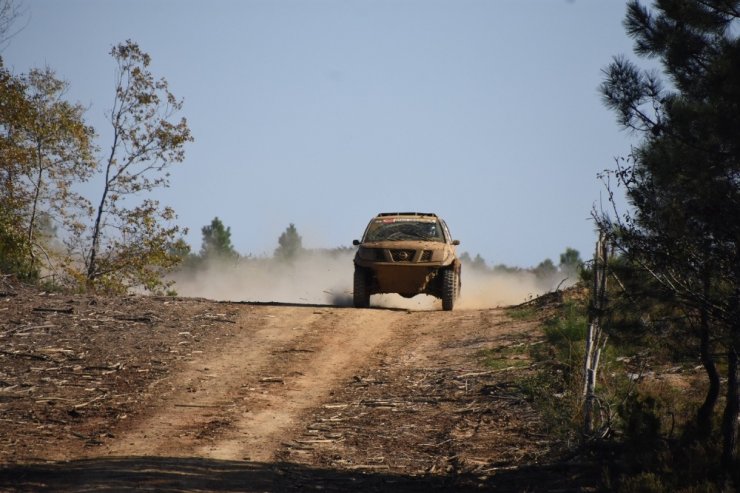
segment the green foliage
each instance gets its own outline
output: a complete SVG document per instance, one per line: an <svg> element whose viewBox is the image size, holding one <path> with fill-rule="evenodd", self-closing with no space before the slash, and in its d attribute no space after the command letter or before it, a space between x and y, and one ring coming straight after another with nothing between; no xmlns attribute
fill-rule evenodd
<svg viewBox="0 0 740 493"><path fill-rule="evenodd" d="M480 254L476 254L473 259L468 252L464 252L458 257L463 264L465 269L468 269L481 272L488 272L489 269L485 260Z"/></svg>
<svg viewBox="0 0 740 493"><path fill-rule="evenodd" d="M676 439L691 415L685 412L693 403L679 399L687 399L686 393L658 383L640 382L628 373L642 371L626 364L617 355L631 354L636 348L629 344L630 337L610 338L610 343L602 357L598 375L599 403L597 409L610 424L612 443L595 443L587 452L599 455L603 453L616 454L616 460L611 458L606 472L617 491L698 491L713 491L714 483L707 480L707 473L716 473L717 451L695 442ZM582 429L582 405L584 346L588 317L586 300L569 298L543 322L544 341L540 344L526 344L526 351L535 363L536 372L523 373L516 383L539 412L549 432L566 442L577 441ZM514 359L513 347L494 354L486 354L493 364L501 366L504 358ZM639 367L639 358L635 356L626 360ZM658 372L659 365L653 358L650 368ZM674 362L661 360L662 365L671 366ZM662 357L668 358L673 352L661 352ZM610 298L619 297L613 287ZM519 311L513 310L507 313L516 315ZM529 318L537 315L524 312Z"/></svg>
<svg viewBox="0 0 740 493"><path fill-rule="evenodd" d="M26 87L21 78L15 76L4 67L0 57L0 132L0 268L4 272L14 273L25 276L31 264L30 246L26 240L24 223L22 218L27 202L27 195L22 183L21 177L28 169L28 163L31 153L26 143L17 138L19 128L31 118L32 108L26 96Z"/></svg>
<svg viewBox="0 0 740 493"><path fill-rule="evenodd" d="M33 150L24 179L29 198L26 210L26 232L34 264L43 259L45 270L55 272L57 262L53 262L49 244L42 229L45 221L47 228L58 224L64 227L66 233L73 236L78 234L83 230L79 220L82 214L89 213L89 201L74 191L74 185L88 180L98 166L93 157L94 149L92 141L94 134L93 129L86 125L83 117L84 109L80 104L71 104L62 99L68 88L68 84L58 79L51 69L47 68L43 70L33 69L24 78L32 108L32 117L22 130L23 138Z"/></svg>
<svg viewBox="0 0 740 493"><path fill-rule="evenodd" d="M30 246L27 241L27 237L22 230L22 225L18 224L18 216L14 215L11 210L4 207L0 207L0 272L14 274L19 278L23 280L35 280L38 276L38 270L34 267L30 253Z"/></svg>
<svg viewBox="0 0 740 493"><path fill-rule="evenodd" d="M549 279L557 274L557 269L552 260L550 259L545 259L533 269L534 274L541 279Z"/></svg>
<svg viewBox="0 0 740 493"><path fill-rule="evenodd" d="M658 395L636 393L628 396L619 407L618 412L623 421L623 460L620 468L615 468L617 488L619 492L646 491L718 492L727 490L722 484L719 463L719 450L708 442L697 441L683 437L679 440L672 440L666 435L675 424L672 419L666 419L671 402Z"/></svg>
<svg viewBox="0 0 740 493"><path fill-rule="evenodd" d="M632 476L628 476L622 479L618 489L618 493L668 493L669 489L664 484L659 476L650 472L643 472Z"/></svg>
<svg viewBox="0 0 740 493"><path fill-rule="evenodd" d="M580 427L580 409L582 385L581 370L583 363L583 345L586 327L586 307L584 303L574 300L561 304L557 310L548 313L548 317L543 323L544 340L502 349L501 353L485 354L489 359L493 360L505 358L514 361L522 361L515 357L517 350L523 350L529 358L528 365L534 364L536 371L523 373L516 383L538 410L549 432L567 442L577 439ZM507 314L516 320L534 320L541 315L536 307L525 307L507 310ZM500 360L495 364L504 365Z"/></svg>
<svg viewBox="0 0 740 493"><path fill-rule="evenodd" d="M519 267L514 267L503 264L497 264L493 266L492 270L494 273L517 274L522 273L523 269Z"/></svg>
<svg viewBox="0 0 740 493"><path fill-rule="evenodd" d="M516 320L532 320L538 317L538 310L534 307L529 307L525 306L521 307L508 308L506 311L507 315Z"/></svg>
<svg viewBox="0 0 740 493"><path fill-rule="evenodd" d="M221 220L215 216L210 225L202 227L202 244L200 252L201 259L220 260L233 260L238 258L238 253L235 251L231 242L231 232L230 227L225 227Z"/></svg>
<svg viewBox="0 0 740 493"><path fill-rule="evenodd" d="M653 455L656 447L663 435L661 427L662 423L661 418L664 414L664 403L652 396L630 395L619 407L618 411L625 425L624 432L629 439L628 443L634 453Z"/></svg>
<svg viewBox="0 0 740 493"><path fill-rule="evenodd" d="M2 219L3 268L24 277L32 273L32 277L43 271L54 271L56 267L55 254L50 245L51 236L43 233L55 230L58 223L70 234L79 233L77 218L79 213L85 211L86 201L73 191L73 184L85 181L96 166L92 158L92 129L85 125L82 106L71 104L63 99L68 84L59 80L50 69L32 70L26 75L15 76L3 68L0 60L0 105L3 109L0 119L0 206L4 212Z"/></svg>
<svg viewBox="0 0 740 493"><path fill-rule="evenodd" d="M607 416L611 431L610 440L590 444L589 452L604 460L600 454L610 453L609 465L605 471L616 491L722 491L717 432L708 440L698 440L693 427L693 416L701 401L695 389L672 385L660 378L667 368L694 368L697 356L689 350L697 344L686 337L685 315L679 319L673 297L650 297L651 277L624 258L611 259L612 276L609 293L611 304L603 319L610 337L608 346L602 356L598 376L598 410ZM543 324L545 343L529 346L528 351L539 370L534 374L525 374L518 383L540 412L550 432L559 436L563 441L576 440L582 425L583 354L588 308L584 299L568 298ZM693 383L694 372L679 373L685 384Z"/></svg>
<svg viewBox="0 0 740 493"><path fill-rule="evenodd" d="M177 238L181 228L171 223L176 218L171 208L160 210L157 202L145 200L140 206L126 210L126 214L116 218L119 225L120 236L108 238L108 250L105 255L100 256L98 262L98 274L95 280L95 290L113 294L123 294L133 288L139 287L156 294L161 294L169 288L172 283L165 280L163 275L177 265L182 259L182 254L187 248L183 240Z"/></svg>
<svg viewBox="0 0 740 493"><path fill-rule="evenodd" d="M674 312L683 311L695 324L685 324L686 331L679 338L699 334L702 362L706 368L709 389L720 387L713 356L719 348L733 364L740 350L740 306L736 299L740 288L740 95L740 1L658 1L649 8L633 0L628 3L625 27L634 41L637 55L659 61L670 84L664 85L659 71L641 69L624 57L616 57L607 68L601 90L605 104L616 113L620 125L637 133L642 139L627 159L618 160L616 169L611 174L625 191L632 208L631 213L613 216L603 213L596 214L598 225L628 257L651 275L660 288L659 293L671 293ZM728 476L737 470L738 405L737 392L740 387L734 365L728 363L723 432L723 465ZM706 420L707 412L697 415L697 427L709 438L712 423ZM707 395L708 414L712 412L718 396L710 391ZM681 325L669 322L674 329Z"/></svg>
<svg viewBox="0 0 740 493"><path fill-rule="evenodd" d="M167 287L161 276L182 258L171 253L177 251L182 230L171 222L176 218L174 211L167 207L162 208L156 200L146 199L137 205L131 205L137 196L168 185L167 167L184 159L184 145L193 140L185 118L173 120L174 114L182 109L182 102L169 92L166 79L155 79L149 68L152 59L135 43L129 40L113 47L110 52L117 64L115 95L113 107L108 114L113 134L110 150L102 165L105 178L90 234L80 245L84 252L85 266L84 278L88 288L115 292L137 286L156 292Z"/></svg>
<svg viewBox="0 0 740 493"><path fill-rule="evenodd" d="M560 260L559 267L564 276L576 278L583 267L583 262L578 251L578 250L568 247L560 256Z"/></svg>
<svg viewBox="0 0 740 493"><path fill-rule="evenodd" d="M471 263L471 268L482 271L487 271L488 269L485 259L479 254L476 254Z"/></svg>
<svg viewBox="0 0 740 493"><path fill-rule="evenodd" d="M530 272L536 276L538 280L543 281L543 285L552 283L562 274L561 278L571 278L576 280L583 267L583 263L577 250L568 247L565 252L560 256L560 267L556 266L551 259L545 259L536 266L532 268L526 269L499 264L489 267L485 259L480 254L476 254L474 258L467 252L462 252L459 257L465 269L482 273L503 274L518 274Z"/></svg>
<svg viewBox="0 0 740 493"><path fill-rule="evenodd" d="M135 43L128 41L115 46L111 52L118 65L114 104L108 116L113 129L113 140L107 156L101 160L104 183L96 214L87 200L75 192L75 185L88 180L98 168L93 141L95 133L84 121L84 108L63 99L69 84L58 79L51 69L33 69L27 75L14 76L0 63L0 229L0 269L26 279L51 276L55 283L66 280L104 291L122 292L134 286L157 292L166 286L162 274L183 257L180 227L173 224L175 212L146 197L137 202L136 197L168 184L166 167L184 159L184 144L192 140L185 120L174 121L173 116L183 105L169 92L165 79L156 80L148 70L150 59ZM0 3L0 42L18 12L11 0ZM61 227L61 236L69 242L63 247L55 236ZM92 225L85 224L92 214Z"/></svg>
<svg viewBox="0 0 740 493"><path fill-rule="evenodd" d="M492 349L481 351L479 356L483 361L486 366L494 370L498 370L506 368L528 367L531 363L528 357L530 349L530 345L526 340L521 342L512 344L508 346L503 346Z"/></svg>
<svg viewBox="0 0 740 493"><path fill-rule="evenodd" d="M302 239L293 223L291 223L281 235L278 240L279 245L274 254L275 258L282 261L290 261L296 258L303 250L302 243Z"/></svg>
<svg viewBox="0 0 740 493"><path fill-rule="evenodd" d="M547 320L543 328L545 336L551 347L555 352L555 357L564 367L568 373L567 378L577 375L583 360L586 334L588 324L585 307L576 303L572 302L563 305L561 312L556 316Z"/></svg>

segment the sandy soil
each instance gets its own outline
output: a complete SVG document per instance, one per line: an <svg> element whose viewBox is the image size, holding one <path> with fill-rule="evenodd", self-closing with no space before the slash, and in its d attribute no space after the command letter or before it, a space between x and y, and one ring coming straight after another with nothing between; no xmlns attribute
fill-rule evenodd
<svg viewBox="0 0 740 493"><path fill-rule="evenodd" d="M536 323L510 320L503 309L439 311L343 308L327 306L221 303L198 299L129 297L105 298L47 295L20 288L0 293L0 460L0 491L302 491L308 489L336 491L557 491L594 489L593 472L558 460L558 446L545 432L539 418L512 379L516 372L528 371L528 362L515 355L493 368L483 365L483 351L540 339Z"/></svg>

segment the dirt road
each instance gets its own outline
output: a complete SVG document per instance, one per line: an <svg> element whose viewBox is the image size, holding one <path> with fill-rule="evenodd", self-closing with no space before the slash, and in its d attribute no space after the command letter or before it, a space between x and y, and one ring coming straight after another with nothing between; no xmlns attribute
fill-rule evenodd
<svg viewBox="0 0 740 493"><path fill-rule="evenodd" d="M37 310L44 300L16 297L13 302L27 302L36 319L24 321L18 304L15 325L3 325L5 346L4 363L15 363L14 372L5 369L0 390L13 389L15 398L0 400L1 420L18 423L15 431L0 434L6 468L0 469L0 490L19 491L202 491L301 491L308 488L335 491L406 491L449 490L544 491L580 482L579 474L564 465L548 466L555 445L542 429L539 418L512 379L514 372L525 371L529 363L520 352L510 351L493 367L484 365L484 351L535 342L540 336L535 323L513 321L501 309L433 311L235 304L182 299L175 302L143 298L122 307L111 301L68 300L55 312ZM101 331L101 320L130 320L149 325L149 334L126 340L127 329ZM75 348L76 336L58 340L65 330L34 331L23 327L64 327L65 323L87 335L88 346ZM107 347L103 372L92 374L97 364L73 364ZM53 346L61 351L46 359L40 357ZM38 377L37 385L13 383ZM97 398L81 397L83 391L100 393ZM39 340L18 339L20 332ZM61 382L49 376L65 374Z"/></svg>
<svg viewBox="0 0 740 493"><path fill-rule="evenodd" d="M400 326L403 315L389 311L364 311L303 307L242 307L230 338L192 362L180 373L164 384L169 393L156 402L145 418L104 451L112 455L144 455L193 456L229 460L271 461L281 444L290 439L305 412L324 403L332 390L366 366L379 347L388 341Z"/></svg>

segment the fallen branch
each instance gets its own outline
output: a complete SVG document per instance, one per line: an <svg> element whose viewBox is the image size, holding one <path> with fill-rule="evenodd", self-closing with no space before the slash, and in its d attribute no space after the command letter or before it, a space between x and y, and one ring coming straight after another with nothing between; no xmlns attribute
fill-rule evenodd
<svg viewBox="0 0 740 493"><path fill-rule="evenodd" d="M86 402L72 406L76 409L80 409L85 407L89 405L90 404L103 399L107 396L105 395L101 395Z"/></svg>
<svg viewBox="0 0 740 493"><path fill-rule="evenodd" d="M348 404L324 404L323 407L327 409L343 409L348 407L350 405Z"/></svg>
<svg viewBox="0 0 740 493"><path fill-rule="evenodd" d="M146 316L114 316L113 318L116 320L123 321L136 322L149 323L153 322L153 318Z"/></svg>
<svg viewBox="0 0 740 493"><path fill-rule="evenodd" d="M91 437L92 436L88 436L72 431L70 431L71 434L76 437L84 440L91 444L97 445L101 445L102 443L101 441Z"/></svg>
<svg viewBox="0 0 740 493"><path fill-rule="evenodd" d="M220 408L224 406L220 405L216 405L198 404L183 404L178 403L174 404L175 407L196 408Z"/></svg>
<svg viewBox="0 0 740 493"><path fill-rule="evenodd" d="M45 361L49 361L51 358L45 355L40 355L32 353L20 352L16 352L0 350L0 354L3 354L13 356L25 357L33 359Z"/></svg>
<svg viewBox="0 0 740 493"><path fill-rule="evenodd" d="M307 445L314 444L331 443L335 443L343 440L339 439L333 439L327 438L325 439L294 439L293 442L299 444Z"/></svg>
<svg viewBox="0 0 740 493"><path fill-rule="evenodd" d="M72 399L60 397L45 397L37 399L36 398L36 403L42 403L52 401L56 401L73 402L74 400Z"/></svg>
<svg viewBox="0 0 740 493"><path fill-rule="evenodd" d="M14 393L8 393L4 391L3 391L1 392L0 393L0 402L1 402L7 399L22 399L28 397L28 394Z"/></svg>
<svg viewBox="0 0 740 493"><path fill-rule="evenodd" d="M283 378L281 377L263 377L259 379L260 384L261 383L280 383L284 384L285 383Z"/></svg>
<svg viewBox="0 0 740 493"><path fill-rule="evenodd" d="M59 313L72 314L73 312L73 307L63 308L41 307L36 307L32 309L32 310L36 312L54 312Z"/></svg>

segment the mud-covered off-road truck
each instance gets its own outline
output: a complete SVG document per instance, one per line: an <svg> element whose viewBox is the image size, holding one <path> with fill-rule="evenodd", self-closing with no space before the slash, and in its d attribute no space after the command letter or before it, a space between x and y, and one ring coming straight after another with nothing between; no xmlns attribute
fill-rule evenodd
<svg viewBox="0 0 740 493"><path fill-rule="evenodd" d="M455 247L460 244L458 240L452 240L446 223L434 213L396 212L379 214L369 222L361 241L354 239L353 244L359 247L354 259L354 286L353 298L354 306L360 308L368 307L371 294L394 293L409 298L421 293L441 298L443 310L452 310L460 291L461 261L456 257Z"/></svg>

